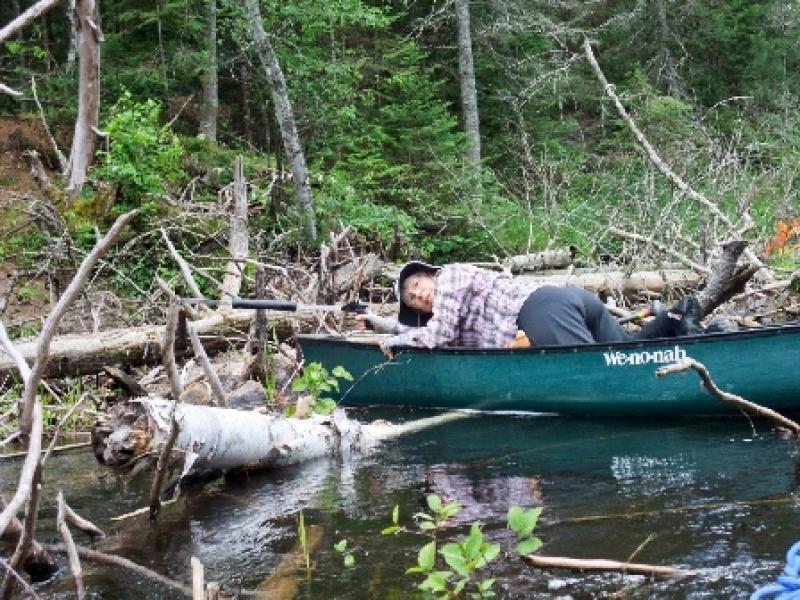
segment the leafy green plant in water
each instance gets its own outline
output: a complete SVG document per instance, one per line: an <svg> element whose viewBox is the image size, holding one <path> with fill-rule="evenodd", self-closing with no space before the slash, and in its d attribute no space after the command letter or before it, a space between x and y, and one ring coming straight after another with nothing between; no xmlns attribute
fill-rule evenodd
<svg viewBox="0 0 800 600"><path fill-rule="evenodd" d="M517 534L517 545L516 549L519 555L528 555L538 550L541 546L543 542L532 534L542 510L542 506L526 510L518 506L514 506L509 509L507 516L507 527L512 530Z"/></svg>
<svg viewBox="0 0 800 600"><path fill-rule="evenodd" d="M425 574L425 578L418 586L421 590L430 592L442 598L461 596L471 582L475 589L473 596L486 599L495 595L491 590L494 579L475 580L475 572L485 566L499 555L501 548L499 544L486 542L479 522L472 522L469 535L462 541L445 543L438 552L449 570L436 570L437 554L437 542L435 538L423 546L419 551L416 565L407 569L406 574ZM444 504L439 496L431 494L426 499L430 513L420 512L413 516L420 521L420 530L431 532L435 535L462 507L456 503ZM385 532L394 532L394 528L398 527L396 509L393 515L394 526L384 529ZM450 580L455 576L455 581Z"/></svg>
<svg viewBox="0 0 800 600"><path fill-rule="evenodd" d="M343 559L343 563L345 567L350 567L355 564L355 560L352 552L347 549L347 539L343 539L336 543L333 547L336 552L342 555Z"/></svg>
<svg viewBox="0 0 800 600"><path fill-rule="evenodd" d="M352 375L341 366L335 367L331 373L319 363L314 362L305 366L301 375L292 383L292 390L296 392L307 392L311 398L310 410L314 413L324 415L330 414L336 407L335 401L329 397L323 397L322 394L334 390L339 391L339 383L338 379L353 380ZM296 406L287 408L287 417L296 414Z"/></svg>
<svg viewBox="0 0 800 600"><path fill-rule="evenodd" d="M307 531L305 527L303 511L300 509L298 521L298 537L303 554L307 574L310 570L310 555L308 545Z"/></svg>

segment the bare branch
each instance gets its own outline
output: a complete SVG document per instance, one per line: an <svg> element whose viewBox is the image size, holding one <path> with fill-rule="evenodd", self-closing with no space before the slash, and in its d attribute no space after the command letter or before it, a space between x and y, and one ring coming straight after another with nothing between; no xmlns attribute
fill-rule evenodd
<svg viewBox="0 0 800 600"><path fill-rule="evenodd" d="M0 83L0 93L2 93L14 97L20 97L23 95L22 92L15 90L4 84Z"/></svg>
<svg viewBox="0 0 800 600"><path fill-rule="evenodd" d="M678 189L703 206L729 228L731 232L735 231L736 227L727 215L720 210L718 206L703 195L695 190L671 169L660 157L633 120L624 107L614 91L614 86L609 84L594 55L588 38L584 43L584 49L586 56L603 88L628 126L634 137L643 149L652 163L658 168L660 172L672 182ZM764 267L763 263L749 248L746 252L749 260L759 267Z"/></svg>
<svg viewBox="0 0 800 600"><path fill-rule="evenodd" d="M78 545L76 545L77 553L81 558L105 564L124 568L138 575L146 577L155 581L189 597L192 595L192 591L184 585L174 580L168 578L147 568L122 557L112 555L97 551ZM52 552L64 554L68 551L65 546L60 544L53 544L44 546Z"/></svg>
<svg viewBox="0 0 800 600"><path fill-rule="evenodd" d="M20 430L26 434L31 430L31 417L38 384L46 369L50 343L56 332L59 322L81 291L100 257L107 252L122 231L137 214L139 210L135 209L120 216L115 222L103 238L99 240L93 249L82 262L77 272L62 296L47 318L38 339L37 346L37 355L23 394L20 421Z"/></svg>
<svg viewBox="0 0 800 600"><path fill-rule="evenodd" d="M682 263L699 272L706 274L711 274L711 269L694 261L683 254L657 241L651 237L647 237L631 232L627 232L613 226L609 226L608 231L614 235L625 238L644 243L652 246L664 253L672 256Z"/></svg>
<svg viewBox="0 0 800 600"><path fill-rule="evenodd" d="M9 524L30 496L32 491L34 477L37 467L40 463L40 457L42 438L42 430L43 426L41 406L39 402L34 402L32 413L32 423L27 454L20 473L19 482L14 495L0 514L0 533L5 532Z"/></svg>
<svg viewBox="0 0 800 600"><path fill-rule="evenodd" d="M220 291L220 298L223 306L230 308L231 299L239 296L243 275L242 271L243 267L240 263L246 260L248 256L248 202L246 182L244 178L243 163L242 156L237 156L234 165L234 185L233 189L234 209L231 216L229 242L229 253L232 260L227 265Z"/></svg>
<svg viewBox="0 0 800 600"><path fill-rule="evenodd" d="M223 407L227 407L225 395L220 379L210 362L208 357L202 345L196 330L191 324L188 329L195 356L199 361L201 365L212 390L216 406Z"/></svg>
<svg viewBox="0 0 800 600"><path fill-rule="evenodd" d="M613 571L634 574L639 574L654 577L678 577L694 575L694 572L669 567L645 564L623 562L601 559L580 559L564 557L554 557L534 555L522 556L525 562L534 567L547 569L554 568L584 571Z"/></svg>
<svg viewBox="0 0 800 600"><path fill-rule="evenodd" d="M181 257L168 237L166 232L162 227L161 230L162 236L171 254L177 263L183 277L193 296L197 298L201 298L204 297L192 274L190 265Z"/></svg>
<svg viewBox="0 0 800 600"><path fill-rule="evenodd" d="M43 14L59 4L60 0L41 0L39 2L30 7L0 30L0 45L12 35Z"/></svg>
<svg viewBox="0 0 800 600"><path fill-rule="evenodd" d="M688 357L673 364L658 368L655 375L660 378L670 374L684 372L691 368L699 374L704 388L720 401L732 404L743 411L760 417L764 417L773 421L777 424L790 430L796 435L800 434L800 425L794 421L770 409L749 401L737 395L726 392L717 387L713 381L706 367L701 363Z"/></svg>
<svg viewBox="0 0 800 600"><path fill-rule="evenodd" d="M64 541L70 566L75 582L77 599L82 600L85 596L85 592L83 583L82 570L76 547L66 522L65 516L66 512L65 508L66 504L64 500L63 491L59 490L57 497L57 527Z"/></svg>

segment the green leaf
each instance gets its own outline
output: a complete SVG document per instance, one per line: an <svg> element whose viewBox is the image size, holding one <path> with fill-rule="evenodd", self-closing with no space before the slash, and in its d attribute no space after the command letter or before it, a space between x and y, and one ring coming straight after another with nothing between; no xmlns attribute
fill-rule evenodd
<svg viewBox="0 0 800 600"><path fill-rule="evenodd" d="M353 380L353 376L345 369L341 366L336 366L332 372L333 376L351 381Z"/></svg>
<svg viewBox="0 0 800 600"><path fill-rule="evenodd" d="M448 543L443 546L440 552L446 562L456 573L462 577L469 577L470 569L469 569L460 544L452 543Z"/></svg>
<svg viewBox="0 0 800 600"><path fill-rule="evenodd" d="M437 571L429 574L425 581L420 584L419 589L435 592L444 592L447 588L447 579L453 574L448 571Z"/></svg>
<svg viewBox="0 0 800 600"><path fill-rule="evenodd" d="M479 555L482 543L483 543L483 536L481 531L479 522L475 521L472 525L470 530L470 534L464 544L464 553L468 560L474 560Z"/></svg>
<svg viewBox="0 0 800 600"><path fill-rule="evenodd" d="M542 507L533 508L527 511L517 506L514 506L509 509L507 517L508 527L517 533L518 537L525 537L530 535L536 526L538 519L542 511Z"/></svg>
<svg viewBox="0 0 800 600"><path fill-rule="evenodd" d="M353 566L355 561L353 555L349 554L346 554L344 558L344 565L345 567L349 567Z"/></svg>
<svg viewBox="0 0 800 600"><path fill-rule="evenodd" d="M306 391L308 389L308 385L304 379L296 379L292 384L292 390L296 392Z"/></svg>
<svg viewBox="0 0 800 600"><path fill-rule="evenodd" d="M442 518L448 519L456 514L461 510L462 506L457 503L449 503L440 509L439 513Z"/></svg>
<svg viewBox="0 0 800 600"><path fill-rule="evenodd" d="M335 401L329 398L322 398L316 402L313 409L314 412L321 415L328 415L332 413L335 409L337 405Z"/></svg>
<svg viewBox="0 0 800 600"><path fill-rule="evenodd" d="M483 544L480 551L481 557L482 566L486 563L490 562L496 558L499 554L501 550L500 544L494 543L492 544Z"/></svg>
<svg viewBox="0 0 800 600"><path fill-rule="evenodd" d="M520 542L517 546L517 550L518 554L523 555L527 555L537 551L542 545L542 541L536 537L531 537Z"/></svg>
<svg viewBox="0 0 800 600"><path fill-rule="evenodd" d="M392 525L381 530L381 534L384 535L390 535L395 533L401 529L399 526L393 525Z"/></svg>
<svg viewBox="0 0 800 600"><path fill-rule="evenodd" d="M491 578L480 581L477 585L478 590L482 593L488 591L492 587L495 582L495 578Z"/></svg>
<svg viewBox="0 0 800 600"><path fill-rule="evenodd" d="M343 538L340 542L336 543L333 547L336 551L341 553L345 551L347 544L347 540Z"/></svg>
<svg viewBox="0 0 800 600"><path fill-rule="evenodd" d="M427 496L426 501L429 508L431 510L434 512L438 512L441 508L442 504L441 498L436 494L432 494Z"/></svg>
<svg viewBox="0 0 800 600"><path fill-rule="evenodd" d="M419 528L423 530L431 530L436 528L436 526L434 523L427 521L423 521L423 522L419 524Z"/></svg>
<svg viewBox="0 0 800 600"><path fill-rule="evenodd" d="M418 565L426 571L432 570L435 562L436 548L436 541L431 541L431 542L423 546L418 553Z"/></svg>
<svg viewBox="0 0 800 600"><path fill-rule="evenodd" d="M398 524L399 518L399 505L395 505L395 506L392 513L392 522L396 525Z"/></svg>

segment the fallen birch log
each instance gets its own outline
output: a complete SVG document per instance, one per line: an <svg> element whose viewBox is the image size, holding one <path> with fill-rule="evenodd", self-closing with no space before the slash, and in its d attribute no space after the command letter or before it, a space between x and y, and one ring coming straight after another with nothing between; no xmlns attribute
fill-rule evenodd
<svg viewBox="0 0 800 600"><path fill-rule="evenodd" d="M395 437L452 420L465 417L468 413L448 413L396 426L384 421L362 424L347 417L343 410L336 410L331 416L297 419L238 410L194 405L179 404L174 408L179 430L173 449L173 459L183 459L182 476L193 470L243 468L272 468L295 464L323 456L368 452L382 442ZM104 419L99 420L93 429L93 446L98 462L112 466L128 464L140 457L156 454L169 437L171 402L160 398L134 400L112 409Z"/></svg>
<svg viewBox="0 0 800 600"><path fill-rule="evenodd" d="M643 575L651 577L684 577L694 575L694 572L670 567L637 563L624 562L602 559L579 559L563 557L555 557L532 555L522 556L525 562L534 567L545 569L553 569L557 568L581 571L600 571L605 572L609 571Z"/></svg>
<svg viewBox="0 0 800 600"><path fill-rule="evenodd" d="M705 282L705 277L701 274L691 271L673 269L660 271L641 271L628 274L624 271L618 270L603 272L588 272L575 274L569 272L546 275L519 275L517 279L532 286L553 285L568 285L582 287L596 292L601 291L631 295L643 292L648 292L654 294L663 294L671 290L680 289L696 289Z"/></svg>

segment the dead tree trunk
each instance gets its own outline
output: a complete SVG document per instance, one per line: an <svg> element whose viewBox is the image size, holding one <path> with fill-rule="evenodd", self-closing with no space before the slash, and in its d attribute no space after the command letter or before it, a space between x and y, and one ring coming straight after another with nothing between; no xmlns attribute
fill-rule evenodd
<svg viewBox="0 0 800 600"><path fill-rule="evenodd" d="M330 416L299 419L230 409L184 404L178 404L175 408L175 419L180 426L173 453L177 461L184 460L181 469L182 476L194 469L273 468L295 464L323 456L369 451L385 440L466 416L466 413L449 413L396 426L380 420L366 425L348 418L341 409ZM114 466L130 463L132 459L157 452L169 437L171 429L172 402L160 398L140 399L116 406L96 423L92 432L92 444L97 458L101 463Z"/></svg>
<svg viewBox="0 0 800 600"><path fill-rule="evenodd" d="M217 142L218 107L219 109L218 86L217 35L217 5L216 0L206 0L206 15L207 19L205 35L206 47L206 58L204 71L202 116L200 127L200 133L211 142Z"/></svg>
<svg viewBox="0 0 800 600"><path fill-rule="evenodd" d="M455 0L455 10L457 19L458 41L459 76L461 88L462 109L468 145L467 152L467 161L471 168L477 170L481 159L481 144L479 128L479 117L472 48L472 42L470 24L469 0Z"/></svg>
<svg viewBox="0 0 800 600"><path fill-rule="evenodd" d="M86 173L93 157L95 136L98 129L100 100L100 46L102 35L97 21L95 0L77 0L75 14L79 40L79 102L74 134L66 176L68 180L67 188L72 198L80 191L86 179Z"/></svg>
<svg viewBox="0 0 800 600"><path fill-rule="evenodd" d="M269 37L263 27L260 11L256 0L244 0L249 14L250 25L261 63L265 70L270 84L276 116L282 135L284 147L291 167L296 197L305 239L310 244L316 237L316 222L307 166L296 125L292 107L289 99L283 72L275 54Z"/></svg>

